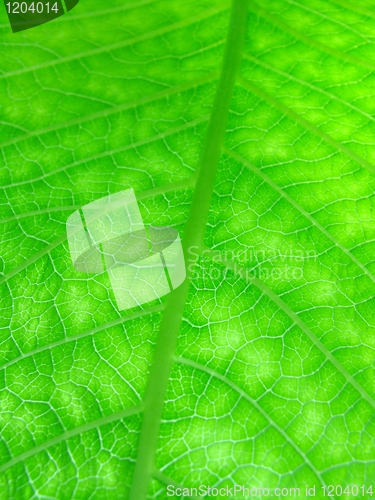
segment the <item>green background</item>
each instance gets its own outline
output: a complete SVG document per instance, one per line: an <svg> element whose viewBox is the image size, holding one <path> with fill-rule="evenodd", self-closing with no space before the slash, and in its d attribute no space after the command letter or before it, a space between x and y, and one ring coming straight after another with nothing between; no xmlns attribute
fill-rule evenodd
<svg viewBox="0 0 375 500"><path fill-rule="evenodd" d="M374 370L375 336L374 116L375 16L372 1L261 0L249 3L246 38L240 74L236 78L204 241L209 249L200 260L191 281L163 411L153 479L149 482L149 499L165 499L167 483L186 487L243 484L249 487L301 487L328 484L375 484ZM145 224L174 226L183 235L209 118L219 103L214 104L230 17L230 3L212 0L146 0L137 2L82 0L74 10L55 21L22 33L12 34L4 8L0 12L1 53L0 62L0 174L1 178L0 265L0 349L0 499L129 499L143 414L142 404L164 301L119 314L107 275L88 277L73 271L64 224L74 210L101 197L132 187L137 192ZM216 167L208 161L204 168Z"/></svg>

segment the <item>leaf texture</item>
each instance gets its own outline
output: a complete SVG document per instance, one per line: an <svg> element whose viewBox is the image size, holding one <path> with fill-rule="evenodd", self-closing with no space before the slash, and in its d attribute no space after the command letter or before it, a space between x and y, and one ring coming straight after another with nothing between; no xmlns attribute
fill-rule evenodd
<svg viewBox="0 0 375 500"><path fill-rule="evenodd" d="M43 499L166 499L169 486L192 488L200 485L293 488L317 485L317 498L324 498L321 486L357 484L369 488L375 479L374 284L375 280L374 53L375 16L370 1L277 0L252 2L145 0L134 3L114 0L109 4L81 1L73 11L52 23L15 35L11 33L4 9L0 14L1 50L0 180L2 188L0 232L0 349L0 492L4 500ZM129 188L135 189L145 224L173 226L181 232L189 270L187 282L167 298L119 314L107 275L87 277L72 269L64 224L71 213L96 199Z"/></svg>

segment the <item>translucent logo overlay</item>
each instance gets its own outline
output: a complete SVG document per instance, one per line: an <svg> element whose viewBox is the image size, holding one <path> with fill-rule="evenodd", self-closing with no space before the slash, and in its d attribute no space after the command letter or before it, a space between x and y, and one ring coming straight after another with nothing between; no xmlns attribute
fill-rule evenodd
<svg viewBox="0 0 375 500"><path fill-rule="evenodd" d="M170 227L161 227L145 226L133 190L129 189L97 200L74 212L67 220L67 233L70 252L74 267L77 271L88 274L108 273L119 310L125 310L151 301L167 294L181 284L186 276L183 252L178 232Z"/></svg>

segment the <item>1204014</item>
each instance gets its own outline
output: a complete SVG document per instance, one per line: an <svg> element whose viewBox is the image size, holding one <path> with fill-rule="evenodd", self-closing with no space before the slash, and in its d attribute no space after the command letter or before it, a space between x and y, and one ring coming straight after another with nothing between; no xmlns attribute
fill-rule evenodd
<svg viewBox="0 0 375 500"><path fill-rule="evenodd" d="M38 14L47 13L49 14L53 12L57 14L59 12L58 3L56 2L33 2L29 3L25 2L8 2L6 5L9 14L27 14L25 13L34 14Z"/></svg>
<svg viewBox="0 0 375 500"><path fill-rule="evenodd" d="M373 493L374 494L372 485L368 486L360 485L362 486L354 485L349 485L345 486L337 485L325 485L321 487L323 492L323 497L344 497L346 496L351 498L356 497L369 498L373 497Z"/></svg>

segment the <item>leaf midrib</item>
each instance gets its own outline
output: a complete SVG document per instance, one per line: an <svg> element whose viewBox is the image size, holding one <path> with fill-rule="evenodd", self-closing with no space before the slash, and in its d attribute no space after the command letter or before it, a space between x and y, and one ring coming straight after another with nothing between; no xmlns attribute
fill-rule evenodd
<svg viewBox="0 0 375 500"><path fill-rule="evenodd" d="M186 300L194 267L198 257L192 257L187 250L191 246L201 246L204 237L217 168L221 154L233 90L241 62L247 24L248 10L248 0L233 0L229 29L221 74L205 141L199 163L197 183L194 193L182 243L185 255L187 275L184 283L169 295L160 325L159 333L144 400L145 408L138 449L138 453L129 500L146 500L149 485L153 472L160 425L169 378Z"/></svg>

